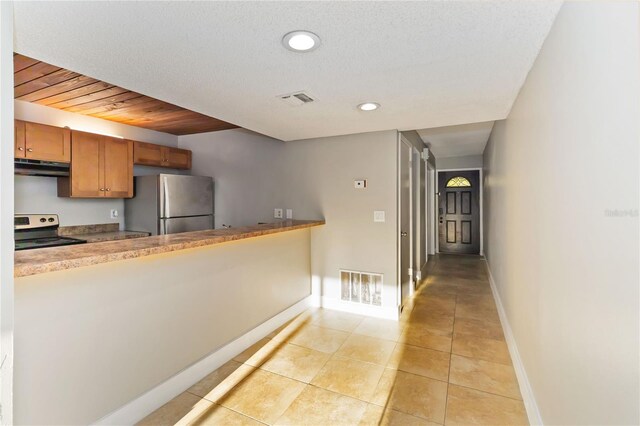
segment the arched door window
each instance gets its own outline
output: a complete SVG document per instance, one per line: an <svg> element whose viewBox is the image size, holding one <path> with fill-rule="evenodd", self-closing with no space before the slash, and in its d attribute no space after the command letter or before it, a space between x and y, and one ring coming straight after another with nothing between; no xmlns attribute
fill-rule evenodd
<svg viewBox="0 0 640 426"><path fill-rule="evenodd" d="M450 179L449 180L446 185L447 188L472 187L470 182L467 178L459 176Z"/></svg>

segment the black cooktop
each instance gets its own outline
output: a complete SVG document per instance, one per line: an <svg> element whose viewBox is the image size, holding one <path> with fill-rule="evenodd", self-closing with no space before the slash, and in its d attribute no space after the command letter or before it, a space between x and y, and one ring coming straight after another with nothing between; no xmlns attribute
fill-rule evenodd
<svg viewBox="0 0 640 426"><path fill-rule="evenodd" d="M16 240L15 243L15 249L16 251L20 250L42 248L49 247L53 247L86 243L86 241L67 237L62 237L56 236L54 237L36 238L32 239Z"/></svg>

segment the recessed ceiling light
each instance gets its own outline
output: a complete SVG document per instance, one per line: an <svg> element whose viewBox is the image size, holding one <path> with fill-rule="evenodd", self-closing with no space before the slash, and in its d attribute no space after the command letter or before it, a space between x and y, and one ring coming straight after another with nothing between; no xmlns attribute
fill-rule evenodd
<svg viewBox="0 0 640 426"><path fill-rule="evenodd" d="M285 47L290 50L298 52L308 52L313 50L317 48L320 44L320 40L318 36L314 33L307 31L300 30L287 33L283 38L282 42Z"/></svg>
<svg viewBox="0 0 640 426"><path fill-rule="evenodd" d="M358 105L358 109L362 110L363 111L372 111L377 109L380 108L380 104L371 102L368 102Z"/></svg>

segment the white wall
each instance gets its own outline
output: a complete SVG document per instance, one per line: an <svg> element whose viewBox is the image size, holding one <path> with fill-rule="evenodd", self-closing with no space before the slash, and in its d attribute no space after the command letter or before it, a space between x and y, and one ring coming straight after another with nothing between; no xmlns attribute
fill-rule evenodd
<svg viewBox="0 0 640 426"><path fill-rule="evenodd" d="M13 228L13 154L13 143L6 143L14 140L13 109L13 2L0 2L0 141L4 142L0 146L0 359L2 360L0 374L0 402L1 406L0 423L4 425L13 423L13 361L14 299L13 261L14 251Z"/></svg>
<svg viewBox="0 0 640 426"><path fill-rule="evenodd" d="M282 168L287 166L283 163L284 142L242 129L230 130L183 136L179 136L179 147L193 150L191 174L197 175L213 176L215 183L215 224L218 228L223 225L239 226L254 225L259 222L274 222L274 208L287 208L284 203L283 172Z"/></svg>
<svg viewBox="0 0 640 426"><path fill-rule="evenodd" d="M396 160L398 137L396 131L379 132L287 142L283 157L286 185L286 205L294 209L294 217L307 219L314 218L325 218L327 224L312 231L312 273L315 286L321 287L322 296L336 300L340 299L339 269L384 273L383 306L391 311L397 307L397 212L397 164ZM386 212L386 223L373 223L373 210L382 210ZM361 190L353 188L355 179L367 179L367 188Z"/></svg>
<svg viewBox="0 0 640 426"><path fill-rule="evenodd" d="M59 214L61 226L106 223L119 223L124 230L124 200L120 199L103 200L99 199L76 199L57 197L57 178L50 177L15 176L15 213L46 213ZM73 129L102 134L112 135L170 146L177 146L178 142L177 136L166 133L159 132L65 111L33 103L15 100L15 118L23 120L63 127L67 126ZM135 166L134 175L153 173L166 172L166 170L141 166ZM119 219L110 219L110 209L117 209L119 213Z"/></svg>
<svg viewBox="0 0 640 426"><path fill-rule="evenodd" d="M446 157L438 157L437 159L438 169L442 170L453 169L476 168L483 168L483 155L474 155L472 156Z"/></svg>
<svg viewBox="0 0 640 426"><path fill-rule="evenodd" d="M496 124L484 154L485 168L485 252L544 424L638 424L640 407L639 372L639 244L638 240L640 111L639 26L638 2L566 2L563 7L507 119ZM616 210L623 212L621 216L610 216Z"/></svg>
<svg viewBox="0 0 640 426"><path fill-rule="evenodd" d="M146 392L306 297L310 294L310 229L303 229L211 246L25 277L16 278L16 307L15 424L44 425L60 425L91 424Z"/></svg>

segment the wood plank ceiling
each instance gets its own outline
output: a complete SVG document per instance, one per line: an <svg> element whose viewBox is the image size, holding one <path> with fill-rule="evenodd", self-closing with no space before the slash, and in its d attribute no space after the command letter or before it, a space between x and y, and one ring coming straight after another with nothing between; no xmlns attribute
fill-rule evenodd
<svg viewBox="0 0 640 426"><path fill-rule="evenodd" d="M177 135L182 135L238 128L238 126L156 99L59 67L15 53L14 54L14 99L31 102L63 110Z"/></svg>

